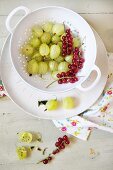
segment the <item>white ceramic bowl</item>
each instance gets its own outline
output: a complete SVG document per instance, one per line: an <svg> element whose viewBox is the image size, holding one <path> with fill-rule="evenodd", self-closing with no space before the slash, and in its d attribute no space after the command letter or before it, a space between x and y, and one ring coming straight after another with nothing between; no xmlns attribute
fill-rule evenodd
<svg viewBox="0 0 113 170"><path fill-rule="evenodd" d="M36 11L30 12L28 8L21 6L13 10L8 16L6 22L6 26L10 33L12 34L10 42L10 46L11 56L12 62L16 70L25 82L41 91L46 92L53 93L64 92L70 90L74 88L78 88L80 90L85 91L90 89L94 87L100 79L101 75L100 69L95 65L96 55L97 50L96 47L96 41L92 30L87 22L79 15L71 10L61 7L51 6L38 9ZM80 77L78 82L73 84L70 83L66 84L59 85L56 83L49 87L51 88L46 88L47 85L52 81L50 77L50 76L45 80L41 79L39 76L35 76L29 77L24 68L25 58L20 56L19 49L22 44L28 39L28 35L30 34L30 28L35 24L40 24L45 22L47 21L51 21L61 23L65 22L64 23L68 26L69 26L73 33L80 36L81 40L85 41L84 42L84 46L83 46L85 62L83 68L78 74ZM25 15L18 23L14 29L10 28L10 23L12 19L16 12L21 11L19 10L23 10L25 11ZM97 72L97 76L95 80L91 86L83 88L82 83L88 78L90 74L94 69Z"/></svg>

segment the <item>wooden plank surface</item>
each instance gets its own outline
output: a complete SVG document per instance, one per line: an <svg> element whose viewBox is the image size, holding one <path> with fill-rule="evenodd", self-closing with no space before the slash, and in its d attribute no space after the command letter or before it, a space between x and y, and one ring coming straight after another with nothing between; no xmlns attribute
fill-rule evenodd
<svg viewBox="0 0 113 170"><path fill-rule="evenodd" d="M12 101L7 98L3 99L0 99L0 170L44 170L45 168L48 170L113 170L113 134L108 133L103 131L94 130L87 143L81 140L73 139L71 146L61 153L49 164L46 167L42 164L38 165L35 163L43 157L39 152L34 151L30 158L23 161L18 160L14 149L22 143L18 142L18 132L27 130L36 132L40 131L43 135L43 143L38 145L43 147L47 146L49 148L47 152L49 153L54 147L54 144L58 136L63 135L53 124L51 121L45 120L40 120L30 116L16 106ZM57 5L67 7L77 12L85 18L94 28L99 34L103 40L108 51L113 53L113 0L53 0L43 0L39 1L33 0L0 0L0 49L2 48L4 40L8 34L5 25L5 21L8 14L12 9L18 6L23 5L33 10L42 6L51 5ZM93 159L90 155L90 148L93 148L98 155ZM20 15L19 13L14 19L13 24L15 24Z"/></svg>

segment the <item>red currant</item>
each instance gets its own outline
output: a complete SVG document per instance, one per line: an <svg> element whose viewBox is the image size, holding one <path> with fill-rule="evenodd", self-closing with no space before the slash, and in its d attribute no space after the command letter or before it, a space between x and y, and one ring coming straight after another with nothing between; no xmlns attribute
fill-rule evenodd
<svg viewBox="0 0 113 170"><path fill-rule="evenodd" d="M65 145L63 144L61 145L60 145L59 149L65 149Z"/></svg>
<svg viewBox="0 0 113 170"><path fill-rule="evenodd" d="M57 76L57 78L61 78L61 74L58 73Z"/></svg>
<svg viewBox="0 0 113 170"><path fill-rule="evenodd" d="M81 64L77 67L80 69L84 68L83 67L83 65Z"/></svg>
<svg viewBox="0 0 113 170"><path fill-rule="evenodd" d="M62 36L62 40L66 40L66 36Z"/></svg>
<svg viewBox="0 0 113 170"><path fill-rule="evenodd" d="M58 82L58 84L62 84L62 79L59 79Z"/></svg>
<svg viewBox="0 0 113 170"><path fill-rule="evenodd" d="M66 49L68 47L66 46L68 45L64 44L63 43L62 48Z"/></svg>
<svg viewBox="0 0 113 170"><path fill-rule="evenodd" d="M70 82L69 80L70 83L75 83L75 82L74 78L70 78Z"/></svg>
<svg viewBox="0 0 113 170"><path fill-rule="evenodd" d="M56 142L55 145L57 148L59 146L59 142Z"/></svg>
<svg viewBox="0 0 113 170"><path fill-rule="evenodd" d="M67 28L66 33L70 33L70 29L68 29Z"/></svg>
<svg viewBox="0 0 113 170"><path fill-rule="evenodd" d="M70 65L69 63L68 68L71 69L71 64Z"/></svg>
<svg viewBox="0 0 113 170"><path fill-rule="evenodd" d="M63 138L63 140L68 140L68 136L66 135L64 135Z"/></svg>
<svg viewBox="0 0 113 170"><path fill-rule="evenodd" d="M64 72L62 72L61 75L63 77L65 77L66 73Z"/></svg>
<svg viewBox="0 0 113 170"><path fill-rule="evenodd" d="M59 137L58 140L58 142L62 143L63 139L64 138Z"/></svg>
<svg viewBox="0 0 113 170"><path fill-rule="evenodd" d="M48 160L51 161L52 159L51 155L50 157L49 155Z"/></svg>
<svg viewBox="0 0 113 170"><path fill-rule="evenodd" d="M80 59L79 57L79 62L82 63L86 60L85 59L81 57Z"/></svg>
<svg viewBox="0 0 113 170"><path fill-rule="evenodd" d="M43 161L44 164L47 164L48 162L47 158L46 160L45 158Z"/></svg>
<svg viewBox="0 0 113 170"><path fill-rule="evenodd" d="M67 83L67 78L65 78L61 81L64 83Z"/></svg>
<svg viewBox="0 0 113 170"><path fill-rule="evenodd" d="M70 144L70 142L71 141L67 140L66 139L65 144Z"/></svg>

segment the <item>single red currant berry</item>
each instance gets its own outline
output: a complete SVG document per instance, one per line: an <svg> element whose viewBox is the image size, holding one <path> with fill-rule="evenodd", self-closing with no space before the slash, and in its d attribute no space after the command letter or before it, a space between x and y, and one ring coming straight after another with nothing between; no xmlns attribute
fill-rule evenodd
<svg viewBox="0 0 113 170"><path fill-rule="evenodd" d="M71 64L70 65L69 63L68 68L71 69Z"/></svg>
<svg viewBox="0 0 113 170"><path fill-rule="evenodd" d="M57 148L59 146L59 142L56 142L55 145Z"/></svg>
<svg viewBox="0 0 113 170"><path fill-rule="evenodd" d="M58 84L62 84L62 79L59 79L58 82Z"/></svg>
<svg viewBox="0 0 113 170"><path fill-rule="evenodd" d="M61 78L61 76L58 72L57 77L57 78Z"/></svg>
<svg viewBox="0 0 113 170"><path fill-rule="evenodd" d="M48 162L47 158L46 160L45 158L43 161L44 164L47 164Z"/></svg>
<svg viewBox="0 0 113 170"><path fill-rule="evenodd" d="M65 77L66 73L64 72L62 72L61 75L63 77Z"/></svg>
<svg viewBox="0 0 113 170"><path fill-rule="evenodd" d="M64 83L67 83L67 78L65 78L61 81Z"/></svg>
<svg viewBox="0 0 113 170"><path fill-rule="evenodd" d="M66 135L64 135L63 138L63 140L68 140L68 136Z"/></svg>
<svg viewBox="0 0 113 170"><path fill-rule="evenodd" d="M58 143L59 141L61 143L63 140L63 138L59 137L58 139Z"/></svg>
<svg viewBox="0 0 113 170"><path fill-rule="evenodd" d="M52 159L52 157L50 155L48 158L48 161L51 161Z"/></svg>
<svg viewBox="0 0 113 170"><path fill-rule="evenodd" d="M67 140L66 139L65 144L70 144L70 142L71 141Z"/></svg>

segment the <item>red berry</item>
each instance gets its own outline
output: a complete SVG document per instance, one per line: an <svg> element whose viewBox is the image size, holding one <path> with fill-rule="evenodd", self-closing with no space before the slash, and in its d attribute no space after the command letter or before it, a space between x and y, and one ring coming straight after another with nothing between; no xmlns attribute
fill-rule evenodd
<svg viewBox="0 0 113 170"><path fill-rule="evenodd" d="M68 47L66 46L68 45L64 44L63 43L62 48L66 49Z"/></svg>
<svg viewBox="0 0 113 170"><path fill-rule="evenodd" d="M74 67L75 66L78 66L78 62L73 62Z"/></svg>
<svg viewBox="0 0 113 170"><path fill-rule="evenodd" d="M72 47L68 47L68 50L71 51L72 49Z"/></svg>
<svg viewBox="0 0 113 170"><path fill-rule="evenodd" d="M71 141L67 140L66 139L65 144L70 144L70 142Z"/></svg>
<svg viewBox="0 0 113 170"><path fill-rule="evenodd" d="M68 70L69 74L73 74L73 70L69 70L69 72Z"/></svg>
<svg viewBox="0 0 113 170"><path fill-rule="evenodd" d="M70 82L69 80L70 83L75 83L75 82L74 78L70 78Z"/></svg>
<svg viewBox="0 0 113 170"><path fill-rule="evenodd" d="M69 63L68 68L71 69L71 64L70 65Z"/></svg>
<svg viewBox="0 0 113 170"><path fill-rule="evenodd" d="M76 66L72 64L71 68L73 71L76 67Z"/></svg>
<svg viewBox="0 0 113 170"><path fill-rule="evenodd" d="M58 84L62 84L62 79L59 79L58 82Z"/></svg>
<svg viewBox="0 0 113 170"><path fill-rule="evenodd" d="M60 149L65 149L65 145L63 144L61 145L60 145L59 149L62 150Z"/></svg>
<svg viewBox="0 0 113 170"><path fill-rule="evenodd" d="M62 36L62 40L66 40L66 36Z"/></svg>
<svg viewBox="0 0 113 170"><path fill-rule="evenodd" d="M73 80L78 81L78 78L76 77L73 78L75 79Z"/></svg>
<svg viewBox="0 0 113 170"><path fill-rule="evenodd" d="M66 29L66 33L70 33L70 29Z"/></svg>
<svg viewBox="0 0 113 170"><path fill-rule="evenodd" d="M79 62L82 63L86 60L85 59L81 57L80 59L79 57Z"/></svg>
<svg viewBox="0 0 113 170"><path fill-rule="evenodd" d="M76 47L75 50L75 52L79 52L79 48Z"/></svg>
<svg viewBox="0 0 113 170"><path fill-rule="evenodd" d="M54 155L60 152L60 151L61 150L57 149L52 152Z"/></svg>
<svg viewBox="0 0 113 170"><path fill-rule="evenodd" d="M58 73L57 76L57 78L61 78L61 74Z"/></svg>
<svg viewBox="0 0 113 170"><path fill-rule="evenodd" d="M70 55L71 54L71 50L67 49L67 55Z"/></svg>
<svg viewBox="0 0 113 170"><path fill-rule="evenodd" d="M56 142L55 145L57 147L60 145L59 142Z"/></svg>
<svg viewBox="0 0 113 170"><path fill-rule="evenodd" d="M68 39L68 47L72 47L73 46L72 41L73 40L69 41Z"/></svg>
<svg viewBox="0 0 113 170"><path fill-rule="evenodd" d="M74 39L70 36L68 39L68 42L72 43L72 39Z"/></svg>
<svg viewBox="0 0 113 170"><path fill-rule="evenodd" d="M65 72L62 72L61 75L63 77L65 77Z"/></svg>
<svg viewBox="0 0 113 170"><path fill-rule="evenodd" d="M68 77L67 82L70 82L70 78L69 79Z"/></svg>
<svg viewBox="0 0 113 170"><path fill-rule="evenodd" d="M63 139L64 138L59 137L58 140L59 143L62 143Z"/></svg>
<svg viewBox="0 0 113 170"><path fill-rule="evenodd" d="M51 155L50 157L49 155L48 160L51 161L52 159Z"/></svg>
<svg viewBox="0 0 113 170"><path fill-rule="evenodd" d="M67 83L67 78L65 78L61 81L64 83Z"/></svg>
<svg viewBox="0 0 113 170"><path fill-rule="evenodd" d="M78 58L78 54L75 52L73 52L73 58Z"/></svg>
<svg viewBox="0 0 113 170"><path fill-rule="evenodd" d="M62 51L64 53L68 52L67 51L67 49L63 48Z"/></svg>
<svg viewBox="0 0 113 170"><path fill-rule="evenodd" d="M72 71L75 73L79 72L78 71L78 68L76 68Z"/></svg>
<svg viewBox="0 0 113 170"><path fill-rule="evenodd" d="M45 158L43 161L44 164L47 164L48 162L47 158L46 160Z"/></svg>
<svg viewBox="0 0 113 170"><path fill-rule="evenodd" d="M64 135L63 138L63 140L68 140L68 136L66 135Z"/></svg>
<svg viewBox="0 0 113 170"><path fill-rule="evenodd" d="M83 68L83 64L79 64L78 68L81 69Z"/></svg>
<svg viewBox="0 0 113 170"><path fill-rule="evenodd" d="M65 57L66 55L67 54L63 52L62 55L63 56Z"/></svg>
<svg viewBox="0 0 113 170"><path fill-rule="evenodd" d="M69 38L70 36L70 34L66 33L66 37Z"/></svg>

